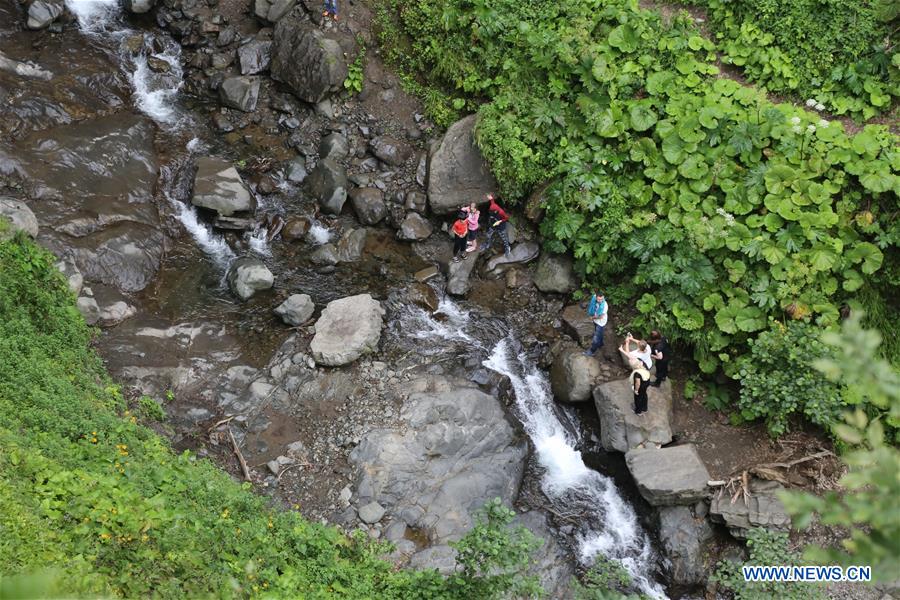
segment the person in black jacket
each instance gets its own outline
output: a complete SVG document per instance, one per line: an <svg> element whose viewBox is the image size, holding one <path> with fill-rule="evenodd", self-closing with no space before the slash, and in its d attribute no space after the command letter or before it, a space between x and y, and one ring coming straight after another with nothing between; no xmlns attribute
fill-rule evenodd
<svg viewBox="0 0 900 600"><path fill-rule="evenodd" d="M651 384L658 388L668 377L668 373L669 361L671 357L671 351L667 339L656 330L652 330L649 339L647 340L651 347L651 356L656 362L656 379Z"/></svg>

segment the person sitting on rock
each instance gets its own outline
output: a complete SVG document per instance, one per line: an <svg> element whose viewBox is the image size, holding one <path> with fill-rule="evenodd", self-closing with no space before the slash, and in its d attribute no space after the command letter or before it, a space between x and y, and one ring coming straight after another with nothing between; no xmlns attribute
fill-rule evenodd
<svg viewBox="0 0 900 600"><path fill-rule="evenodd" d="M327 17L330 16L336 21L338 20L338 0L324 0L324 7L323 16Z"/></svg>
<svg viewBox="0 0 900 600"><path fill-rule="evenodd" d="M467 214L466 219L468 230L468 239L469 245L466 251L469 252L475 252L477 249L477 235L479 227L480 212L477 207L476 203L472 202L468 207L464 206L460 209Z"/></svg>
<svg viewBox="0 0 900 600"><path fill-rule="evenodd" d="M651 385L658 387L667 379L669 362L671 354L670 348L667 339L656 330L652 330L648 340L652 351L651 356L656 362L656 378Z"/></svg>
<svg viewBox="0 0 900 600"><path fill-rule="evenodd" d="M583 353L587 356L593 356L604 344L604 332L608 319L608 305L603 294L594 289L592 295L587 311L588 316L592 321L595 327L590 349Z"/></svg>
<svg viewBox="0 0 900 600"><path fill-rule="evenodd" d="M626 364L633 370L644 368L648 370L652 368L651 350L646 341L635 339L629 332L624 342L619 348L619 350ZM633 344L636 348L631 348Z"/></svg>
<svg viewBox="0 0 900 600"><path fill-rule="evenodd" d="M465 212L461 211L457 214L457 219L453 224L450 231L450 235L454 238L453 258L453 262L458 262L467 258L466 248L467 244L468 231L467 216Z"/></svg>
<svg viewBox="0 0 900 600"><path fill-rule="evenodd" d="M634 395L634 414L641 414L647 411L648 407L648 401L647 390L650 384L650 371L642 367L632 371L631 378Z"/></svg>
<svg viewBox="0 0 900 600"><path fill-rule="evenodd" d="M492 194L488 194L487 198L489 201L489 227L486 239L486 250L491 249L494 233L498 234L504 246L504 254L506 258L510 258L510 245L507 230L507 223L509 218L507 214L496 201L496 197Z"/></svg>

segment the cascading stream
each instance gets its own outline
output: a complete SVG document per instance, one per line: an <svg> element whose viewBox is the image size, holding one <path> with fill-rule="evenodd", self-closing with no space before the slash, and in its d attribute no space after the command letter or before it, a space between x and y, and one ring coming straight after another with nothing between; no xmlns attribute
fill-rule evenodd
<svg viewBox="0 0 900 600"><path fill-rule="evenodd" d="M533 443L538 461L544 469L541 483L543 491L557 512L576 514L584 521L576 540L580 561L587 565L597 553L620 562L630 574L635 585L649 598L667 598L663 588L652 576L658 561L649 538L638 522L636 513L621 495L612 479L587 467L576 447L577 441L573 432L563 424L564 417L554 402L548 379L524 352L516 352L517 342L513 335L483 342L478 336L485 331L484 324L453 302L444 300L437 311L442 317L438 320L419 308L411 308L400 316L400 329L404 335L429 342L427 354L445 352L455 346L484 353L486 357L482 364L487 368L509 378L516 398L516 414Z"/></svg>

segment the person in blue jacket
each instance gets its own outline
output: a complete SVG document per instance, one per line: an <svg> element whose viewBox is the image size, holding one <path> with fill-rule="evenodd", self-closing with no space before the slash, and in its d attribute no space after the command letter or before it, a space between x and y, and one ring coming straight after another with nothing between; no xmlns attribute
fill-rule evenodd
<svg viewBox="0 0 900 600"><path fill-rule="evenodd" d="M593 356L604 344L604 332L608 319L608 304L605 299L604 294L594 290L587 310L588 317L591 319L595 326L592 342L589 350L585 351L585 356Z"/></svg>

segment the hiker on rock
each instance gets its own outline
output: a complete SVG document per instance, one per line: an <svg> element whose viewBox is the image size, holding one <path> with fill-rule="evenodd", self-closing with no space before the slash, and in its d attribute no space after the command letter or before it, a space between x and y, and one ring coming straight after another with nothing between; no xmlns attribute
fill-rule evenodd
<svg viewBox="0 0 900 600"><path fill-rule="evenodd" d="M465 206L461 207L461 211L466 213L466 221L468 229L468 239L469 245L466 251L469 252L475 252L477 249L477 235L479 227L480 212L477 207L477 203L473 202L467 207Z"/></svg>
<svg viewBox="0 0 900 600"><path fill-rule="evenodd" d="M457 215L457 218L451 227L450 234L454 241L453 256L453 262L458 262L467 258L466 247L467 246L468 232L467 214L461 210Z"/></svg>
<svg viewBox="0 0 900 600"><path fill-rule="evenodd" d="M651 350L649 344L645 341L636 339L629 333L619 349L624 361L630 368L635 370L642 369L650 370L652 366Z"/></svg>
<svg viewBox="0 0 900 600"><path fill-rule="evenodd" d="M509 218L507 214L496 201L496 197L491 193L486 196L489 201L489 228L487 234L485 245L487 250L491 249L494 233L498 234L504 246L504 254L506 258L510 258L510 245L507 230L507 223Z"/></svg>
<svg viewBox="0 0 900 600"><path fill-rule="evenodd" d="M583 353L587 356L593 356L604 344L604 332L608 319L608 306L603 293L593 290L592 296L587 311L588 316L593 322L595 327L590 349Z"/></svg>
<svg viewBox="0 0 900 600"><path fill-rule="evenodd" d="M648 340L651 350L651 356L656 362L656 378L651 385L658 387L667 379L669 362L671 355L671 351L667 339L656 330L652 330Z"/></svg>
<svg viewBox="0 0 900 600"><path fill-rule="evenodd" d="M330 16L336 21L338 20L338 0L324 0L324 7L323 16L327 17Z"/></svg>
<svg viewBox="0 0 900 600"><path fill-rule="evenodd" d="M648 401L647 390L650 384L650 374L649 370L642 367L632 371L631 378L634 395L634 414L642 414L648 410Z"/></svg>

